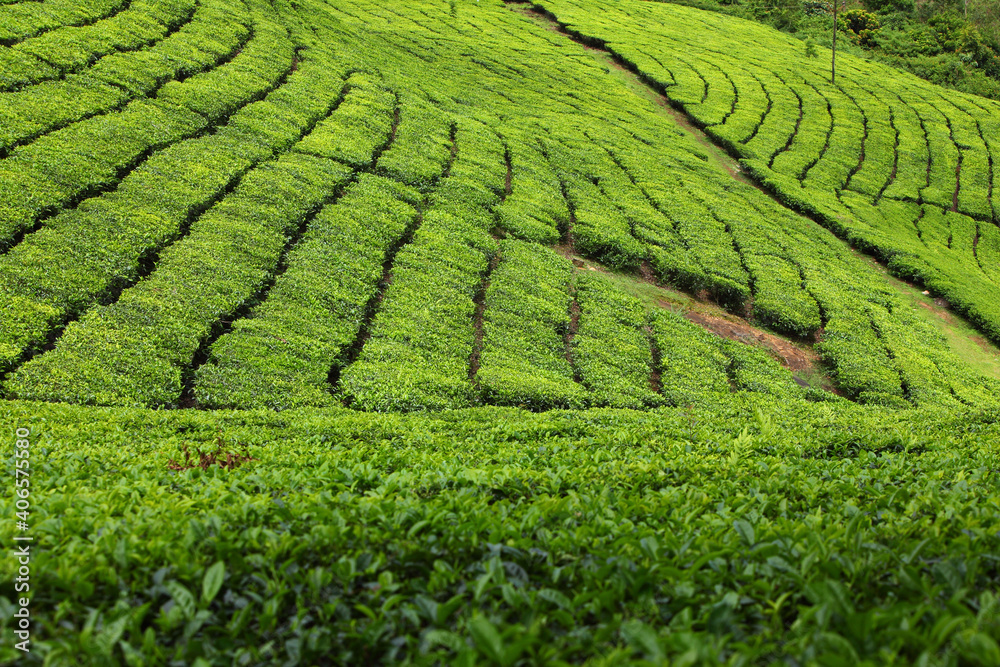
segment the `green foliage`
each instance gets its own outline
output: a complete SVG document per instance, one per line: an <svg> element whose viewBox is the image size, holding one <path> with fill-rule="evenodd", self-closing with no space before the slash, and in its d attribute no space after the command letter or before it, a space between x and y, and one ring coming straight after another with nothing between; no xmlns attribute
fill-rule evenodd
<svg viewBox="0 0 1000 667"><path fill-rule="evenodd" d="M476 378L483 391L485 401L491 404L520 406L532 409L579 408L586 406L586 392L574 380L574 372L567 358L566 336L569 332L571 297L568 290L572 279L572 264L549 249L519 241L509 240L501 243L499 262L491 277L485 300L481 364Z"/></svg>
<svg viewBox="0 0 1000 667"><path fill-rule="evenodd" d="M128 3L127 8L111 17L83 27L64 27L48 31L41 35L20 42L14 48L21 52L29 54L64 71L72 70L91 63L105 55L118 51L134 51L163 39L170 31L186 23L194 12L196 4L193 0L135 0Z"/></svg>
<svg viewBox="0 0 1000 667"><path fill-rule="evenodd" d="M216 322L231 315L251 299L275 269L288 236L292 236L300 221L346 180L350 171L340 163L294 154L249 171L233 194L202 215L192 226L187 236L162 255L154 273L124 294L115 304L90 310L84 317L68 326L54 351L22 366L7 385L14 396L88 404L170 406L178 404L183 390L184 372Z"/></svg>
<svg viewBox="0 0 1000 667"><path fill-rule="evenodd" d="M992 664L1000 634L996 596L998 415L991 412L902 412L841 406L843 421L831 420L831 405L761 397L718 401L711 410L666 409L650 414L602 410L537 414L493 408L434 415L367 415L325 411L205 413L91 409L23 403L4 404L3 428L31 427L33 556L32 618L32 661L72 659L105 664L250 661L480 663L573 663L599 655L619 665L700 658L706 662L806 662L818 654L879 664L889 654L906 663ZM228 447L245 448L254 459L234 468L170 470L182 447L212 447L221 439ZM12 658L15 559L3 560L0 606L3 659ZM0 501L3 512L14 512L10 496Z"/></svg>
<svg viewBox="0 0 1000 667"><path fill-rule="evenodd" d="M296 150L337 160L356 167L367 166L372 160L377 148L386 143L391 130L396 100L393 94L379 85L375 78L361 74L354 74L348 79L344 89L345 97L334 113L324 120L296 146Z"/></svg>
<svg viewBox="0 0 1000 667"><path fill-rule="evenodd" d="M487 212L499 199L488 183L502 183L503 175L502 153L488 143L478 151L474 141L464 142L466 129L453 126L455 162L440 166L439 185L411 241L395 257L391 282L382 297L380 308L371 325L370 334L357 360L340 374L342 395L356 408L372 411L410 411L455 408L471 405L476 398L469 376L469 364L475 342L473 323L476 296L498 244L488 231L493 221ZM382 174L382 160L401 145L396 144L378 160L377 169ZM429 185L423 177L409 180L424 186Z"/></svg>
<svg viewBox="0 0 1000 667"><path fill-rule="evenodd" d="M200 404L207 407L266 407L274 409L333 404L327 380L331 369L343 365L344 356L357 336L369 301L376 295L385 257L414 223L418 212L411 206L421 199L416 191L379 177L363 173L336 203L324 207L311 222L300 243L286 257L287 270L277 279L266 300L245 318L235 321L232 331L219 338L210 349L208 362L198 369L194 392Z"/></svg>
<svg viewBox="0 0 1000 667"><path fill-rule="evenodd" d="M869 10L881 13L900 12L908 13L913 11L915 5L914 0L864 0L864 4Z"/></svg>
<svg viewBox="0 0 1000 667"><path fill-rule="evenodd" d="M663 404L663 398L652 391L651 378L653 363L645 312L639 300L615 289L612 283L599 274L581 273L576 280L576 297L580 310L579 328L572 341L572 354L583 383L593 394L592 403L601 406L639 408Z"/></svg>
<svg viewBox="0 0 1000 667"><path fill-rule="evenodd" d="M119 111L95 116L48 134L30 144L16 149L0 168L0 174L4 174L0 188L0 243L9 243L12 238L32 225L43 214L89 194L108 189L149 153L202 131L211 123L218 123L241 107L260 98L275 87L291 66L292 48L282 27L262 10L254 14L255 36L231 62L183 81L171 81L161 87L155 99L135 99ZM19 178L6 176L5 172L19 173L52 183L49 187L26 190L19 186ZM56 127L88 111L75 108L66 116L55 115L51 123ZM24 139L44 129L32 126L29 118L27 127L16 132L15 139ZM107 99L97 105L109 106Z"/></svg>
<svg viewBox="0 0 1000 667"><path fill-rule="evenodd" d="M661 392L672 406L713 405L731 392L760 392L782 397L801 397L806 395L793 380L790 372L763 350L746 344L722 339L671 311L657 311L651 319L652 331L660 361L659 366Z"/></svg>
<svg viewBox="0 0 1000 667"><path fill-rule="evenodd" d="M652 81L676 80L662 92L707 128L707 133L744 158L741 166L787 206L807 214L860 249L880 257L899 277L914 279L945 297L996 341L1000 290L977 255L982 223L993 219L988 166L998 148L992 138L996 109L897 75L884 67L845 56L839 60L837 87L829 85L826 64L803 62L795 41L735 20L666 5L652 5L641 11L621 6L600 17L586 12L578 2L563 0L547 4L559 18L591 38L613 44L612 51ZM872 315L888 311L897 324L905 319L882 286L814 229L756 195L727 184L725 196L710 194L715 186L690 166L685 181L696 188L646 188L647 199L674 224L652 234L649 214L631 216L635 236L655 246L646 252L662 279L694 291L705 289L734 313L749 313L767 327L802 338L819 337L822 353L845 393L857 400L947 402L946 393L910 391L933 374L940 386L955 384L970 389L978 384L952 371L954 358L921 332L914 341L921 358L934 361L924 369L888 352L901 329L876 330ZM678 56L699 77L690 83L662 67L667 54ZM747 54L738 62L717 47L724 43L738 49L749 39L766 47ZM949 210L943 239L933 244L923 228ZM626 165L637 185L650 167ZM721 74L737 68L752 71L753 77ZM705 31L710 31L712 47L707 49ZM644 44L659 44L655 54ZM739 43L730 36L742 30Z"/></svg>
<svg viewBox="0 0 1000 667"><path fill-rule="evenodd" d="M232 59L250 37L249 22L245 13L233 0L212 0L200 3L191 19L174 33L143 50L112 53L101 58L88 69L86 73L97 79L123 88L133 94L148 95L170 80L188 77Z"/></svg>
<svg viewBox="0 0 1000 667"><path fill-rule="evenodd" d="M366 0L134 0L130 3L0 2L0 142L0 360L3 428L31 427L33 662L51 664L882 664L995 664L998 658L997 399L1000 384L974 373L854 249L865 250L948 299L990 336L999 337L1000 231L993 225L997 108L847 55L839 60L838 85L828 84L825 59L803 58L801 43L719 14L628 0L595 11L591 0L539 0L583 42L614 50L615 60L580 46L498 1L377 3ZM718 337L665 306L698 299L729 309L718 318L761 325L816 349L843 397L802 385L764 348ZM12 650L15 560L0 560L0 661L21 657ZM690 117L741 164L690 138L653 90ZM948 58L979 58L975 39L941 21ZM754 3L753 10L809 31L790 5ZM110 409L18 401L16 397L117 406ZM134 406L240 408L236 411L141 409Z"/></svg>
<svg viewBox="0 0 1000 667"><path fill-rule="evenodd" d="M852 9L838 15L838 29L851 33L854 41L863 46L870 47L876 45L876 36L882 26L877 16L861 9Z"/></svg>
<svg viewBox="0 0 1000 667"><path fill-rule="evenodd" d="M992 0L863 0L864 8L854 7L838 15L839 29L870 57L934 83L996 100L1000 99L1000 24ZM811 58L809 43L819 41L829 47L830 19L833 7L831 0L810 0L800 1L728 0L715 5L679 0L659 0L673 4L693 6L761 22L784 32L795 34L806 41L806 55ZM846 48L840 43L837 50Z"/></svg>
<svg viewBox="0 0 1000 667"><path fill-rule="evenodd" d="M70 0L52 0L43 5L33 2L22 2L0 6L0 42L5 46L10 46L41 33L67 26L81 26L107 19L120 13L129 4L124 0L96 0L83 4Z"/></svg>
<svg viewBox="0 0 1000 667"><path fill-rule="evenodd" d="M449 136L452 126L448 118L436 108L419 99L409 99L405 93L401 93L399 102L400 110L400 120L392 146L380 157L377 166L377 173L425 191L438 180L451 157L451 141Z"/></svg>
<svg viewBox="0 0 1000 667"><path fill-rule="evenodd" d="M860 397L864 394L882 396L902 396L903 392L900 383L900 378L888 362L888 355L867 318L863 314L853 313L849 316L832 318L825 328L823 339L819 345L821 351L828 359L835 359L835 371L838 387L853 397ZM872 358L878 359L880 363L871 364Z"/></svg>
<svg viewBox="0 0 1000 667"><path fill-rule="evenodd" d="M122 166L135 161L152 148L160 147L204 129L206 125L204 118L186 109L162 106L143 100L132 101L123 111L106 116L98 116L45 135L32 143L14 150L0 165L0 198L3 202L0 211L0 241L8 244L15 235L29 227L45 212L68 202L75 196L109 187L116 182ZM40 185L25 187L32 179Z"/></svg>
<svg viewBox="0 0 1000 667"><path fill-rule="evenodd" d="M113 18L82 28L68 27L53 30L22 42L5 52L1 88L12 92L3 93L3 134L0 145L5 149L72 122L122 106L139 80L146 95L155 87L182 73L191 74L209 66L224 52L235 50L237 39L216 54L199 50L219 44L215 39L246 32L246 28L233 13L234 5L227 0L214 0L195 9L194 3L186 0L149 0L135 3ZM30 76L19 78L22 65L30 68ZM168 56L184 48L184 59ZM41 82L18 92L17 87ZM63 79L53 81L60 72ZM75 72L86 65L86 71Z"/></svg>
<svg viewBox="0 0 1000 667"><path fill-rule="evenodd" d="M456 17L450 11L360 8L385 35L381 51L323 12L257 2L244 12L229 0L213 0L195 8L168 1L129 8L157 13L176 30L138 50L100 51L90 67L10 94L6 215L8 243L21 242L0 259L0 304L8 314L0 343L5 370L15 370L73 319L50 359L30 362L50 374L9 374L7 390L38 397L173 405L183 385L213 407L327 405L342 399L362 409L453 407L492 401L543 409L590 404L657 405L671 388L656 384L653 340L643 308L608 340L585 324L581 356L558 354L569 325L522 328L516 320L543 316L489 300L490 267L504 236L548 244L688 290L774 331L804 340L820 339L831 321L835 334L821 350L848 394L948 403L946 391L907 391L923 381L989 403L960 362L922 333L911 342L929 368L890 355L903 320L879 276L810 222L718 172L704 149L678 134L669 120L610 69L565 57L566 41L535 29L519 15L491 5ZM977 262L969 246L993 247L978 222L991 217L990 117L965 101L907 89L885 101L863 85L873 66L844 58L840 89L823 82L818 65L803 64L801 81L786 74L802 58L774 33L752 35L761 46L739 63L690 39L688 9L663 22L658 4L618 13L610 24L568 0L551 7L584 30L631 30L615 43L621 59L686 110L789 206L806 211L861 248L879 253L894 270L943 292L987 332L994 329L993 289L962 268ZM266 235L234 191L262 165L288 150L346 164L421 191L363 197L354 190L338 214L319 211L340 193L308 196L291 218L278 215ZM521 51L495 36L473 60L462 37L448 44L401 29L405 21L473 22L481 14L527 36ZM235 213L222 227L257 240L258 250L223 251L218 244L187 239L214 205ZM165 330L146 337L117 315L78 340L79 327L146 299L153 284L157 315L135 320ZM212 248L224 266L203 278L207 260L160 273L156 262L189 245ZM952 205L959 163L956 216L943 220L951 238L923 250L907 235L938 222L933 209ZM683 52L681 65L667 72L654 52L629 46L644 31L653 31L658 49ZM529 380L534 370L551 369L555 384L537 396ZM867 328L838 345L841 320ZM196 291L175 314L162 294L190 294ZM311 243L313 225L324 239L342 226L343 240ZM254 387L254 376L265 367L277 385ZM538 358L502 349L531 349L527 341L545 352ZM884 312L890 321L877 332L870 312ZM100 336L119 341L117 352L101 351ZM69 346L88 359L63 365ZM530 263L523 253L497 275ZM72 121L116 103L124 108ZM619 366L611 349L621 343L625 362ZM39 112L62 95L58 113ZM214 354L207 345L233 329ZM699 31L724 29L699 18ZM724 24L728 36L749 27ZM101 35L98 22L80 34ZM298 281L287 293L283 273ZM540 267L524 272L544 282Z"/></svg>
<svg viewBox="0 0 1000 667"><path fill-rule="evenodd" d="M285 29L262 9L254 18L253 37L232 61L221 67L195 75L183 82L171 81L162 86L155 97L160 103L186 107L204 116L212 122L217 122L254 100L261 99L266 93L275 88L291 68L293 59L293 46L287 37Z"/></svg>
<svg viewBox="0 0 1000 667"><path fill-rule="evenodd" d="M138 278L147 258L172 240L253 166L271 157L274 151L286 148L328 112L341 79L324 65L306 61L284 91L276 91L266 98L245 108L215 134L179 142L157 154L122 181L117 189L59 214L0 259L0 299L7 324L0 334L0 367L10 368L25 352L42 345L51 327L82 311L100 296L111 294ZM243 117L272 120L262 125L267 134L257 132L258 123L243 123ZM136 134L136 141L150 139L148 130L145 135Z"/></svg>
<svg viewBox="0 0 1000 667"><path fill-rule="evenodd" d="M569 215L566 201L561 192L561 185L540 149L526 139L514 144L514 149L510 154L512 191L497 210L499 226L507 233L519 238L546 244L554 244L562 240L563 231L568 229Z"/></svg>
<svg viewBox="0 0 1000 667"><path fill-rule="evenodd" d="M718 400L720 394L728 394L731 390L727 373L731 364L721 348L721 340L680 316L669 311L659 311L652 318L653 335L660 359L660 381L663 393L668 403L677 406L684 406L702 400L709 401Z"/></svg>
<svg viewBox="0 0 1000 667"><path fill-rule="evenodd" d="M835 400L834 396L816 389L802 389L793 379L789 370L785 368L772 356L763 349L728 340L721 342L723 352L730 358L729 371L734 389L740 391L766 393L782 398L797 398L806 397L810 400L829 401Z"/></svg>

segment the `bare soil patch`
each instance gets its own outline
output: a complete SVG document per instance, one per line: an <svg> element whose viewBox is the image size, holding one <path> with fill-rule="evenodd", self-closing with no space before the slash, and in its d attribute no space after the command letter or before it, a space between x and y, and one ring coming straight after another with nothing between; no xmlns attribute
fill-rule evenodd
<svg viewBox="0 0 1000 667"><path fill-rule="evenodd" d="M820 361L819 355L814 351L800 347L776 335L743 322L736 321L699 312L690 311L684 314L685 318L722 337L747 344L757 345L767 349L782 361L783 365L793 371L814 372Z"/></svg>

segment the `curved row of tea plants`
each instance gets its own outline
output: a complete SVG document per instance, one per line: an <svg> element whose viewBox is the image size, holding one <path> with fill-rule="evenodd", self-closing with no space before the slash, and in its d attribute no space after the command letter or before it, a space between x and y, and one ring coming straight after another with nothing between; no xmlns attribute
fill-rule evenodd
<svg viewBox="0 0 1000 667"><path fill-rule="evenodd" d="M96 301L113 297L141 275L152 270L156 254L169 243L184 235L201 213L228 193L251 168L289 146L330 109L343 82L321 59L303 62L294 75L265 99L240 109L213 133L179 142L156 154L122 180L116 189L57 215L0 258L0 302L8 324L0 334L0 364L8 368L42 345L54 327L90 308Z"/></svg>
<svg viewBox="0 0 1000 667"><path fill-rule="evenodd" d="M1000 534L998 382L981 376L910 310L881 274L828 230L720 170L645 90L598 56L499 1L299 0L203 0L172 33L22 86L43 101L64 82L113 75L127 96L102 111L85 98L56 125L26 132L0 160L0 369L5 396L0 412L9 468L29 460L30 512L0 495L0 538L12 544L20 510L31 537L31 654L16 651L17 559L0 558L0 659L34 664L596 664L893 664L992 665L1000 662ZM787 134L748 129L776 144L774 166L817 159L804 180L838 172L834 142L807 145L806 136L861 119L866 153L888 155L873 108L899 127L911 97L897 108L870 81L853 112L824 105L833 93L818 84L705 61L692 45L671 68L715 122L756 128L781 115ZM805 387L764 350L721 338L653 303L663 292L647 282L666 283L819 351L843 397ZM888 188L866 215L916 211L924 261L980 260L988 273L1000 247L981 219L896 197ZM63 19L88 31L147 3L92 3L93 16ZM0 2L2 11L68 7L63 1ZM841 189L837 206L859 206L860 186ZM851 179L876 184L877 174L862 163ZM183 43L193 47L191 62L172 58ZM668 61L650 40L649 62ZM240 409L145 409L135 405ZM951 119L956 140L969 128Z"/></svg>
<svg viewBox="0 0 1000 667"><path fill-rule="evenodd" d="M133 0L128 2L125 9L111 18L83 27L62 27L22 41L4 51L3 62L4 75L0 85L0 90L10 90L66 75L94 64L105 56L146 49L161 42L191 21L198 5L197 0ZM245 13L245 6L241 1L238 12Z"/></svg>
<svg viewBox="0 0 1000 667"><path fill-rule="evenodd" d="M70 0L50 0L46 2L22 2L0 6L0 44L8 47L41 33L67 27L87 26L111 19L128 8L130 4L129 0L97 0L83 4Z"/></svg>
<svg viewBox="0 0 1000 667"><path fill-rule="evenodd" d="M846 55L838 59L837 83L831 83L828 60L804 57L800 42L768 28L725 16L661 3L626 2L604 13L594 13L588 3L569 0L545 0L537 4L579 37L607 48L693 118L712 137L742 159L743 166L787 204L809 214L842 237L885 262L897 276L918 281L951 302L993 340L1000 341L1000 286L989 252L979 257L980 240L993 249L999 236L1000 203L993 196L1000 177L1000 105L992 101L937 87L908 74ZM952 229L943 245L925 237L922 220L943 214Z"/></svg>
<svg viewBox="0 0 1000 667"><path fill-rule="evenodd" d="M293 46L275 15L260 6L252 14L252 36L244 45L234 44L234 57L228 62L180 81L169 81L159 88L154 98L137 97L120 110L93 116L44 135L11 151L0 163L0 242L5 246L16 244L19 236L45 223L51 214L100 192L112 191L152 153L183 139L201 134L225 121L236 111L281 86L293 65ZM217 14L217 22L225 21L225 14Z"/></svg>
<svg viewBox="0 0 1000 667"><path fill-rule="evenodd" d="M522 270L531 252L503 249L504 238L562 247L622 271L644 271L656 279L720 303L733 313L802 341L814 340L839 389L850 399L890 405L991 405L994 386L955 357L943 339L907 312L883 277L826 230L706 163L705 151L678 134L673 118L573 42L495 0L453 10L430 3L385 7L363 0L255 3L241 16L236 0L206 0L176 32L144 49L111 54L51 85L94 76L111 57L143 82L145 57L209 35L205 30L230 12L235 18L193 76L175 67L137 85L126 104L28 139L0 160L6 250L0 257L0 360L7 397L121 405L285 408L343 403L362 410L429 410L495 402L543 409L587 405L650 406L687 400L694 388L656 381L665 359L649 314L612 284L584 275L564 284L566 297L576 289L580 320L533 321L543 310L511 310L492 288ZM731 389L786 392L790 378L717 343L700 349L691 367L725 368ZM537 335L545 356L512 366L508 351ZM716 66L709 75L690 68L706 101L727 70ZM295 310L325 300L306 328ZM547 390L529 380L535 369L556 374ZM976 252L1000 252L1000 240L983 235ZM733 375L744 366L767 380L743 382ZM314 168L340 175L317 181L308 173ZM738 102L719 118L749 113ZM275 216L266 221L253 211L263 206ZM46 90L46 82L10 95ZM284 187L299 192L280 203ZM702 387L721 387L715 374Z"/></svg>
<svg viewBox="0 0 1000 667"><path fill-rule="evenodd" d="M250 34L244 5L232 0L211 0L196 7L170 7L176 16L190 19L173 31L168 23L152 23L162 29L155 34L163 38L141 50L118 52L101 57L83 71L73 71L72 64L59 67L60 76L0 93L0 116L1 120L0 153L5 155L13 149L69 124L100 114L118 111L138 96L152 97L160 87L170 81L186 78L231 59L245 46ZM77 59L86 62L95 57L93 53L78 51L81 47L53 34L54 45L44 51L45 62L55 62L61 58L50 51L58 49L70 52L61 60ZM19 69L4 62L0 68L8 79ZM24 67L36 75L40 70L32 63Z"/></svg>

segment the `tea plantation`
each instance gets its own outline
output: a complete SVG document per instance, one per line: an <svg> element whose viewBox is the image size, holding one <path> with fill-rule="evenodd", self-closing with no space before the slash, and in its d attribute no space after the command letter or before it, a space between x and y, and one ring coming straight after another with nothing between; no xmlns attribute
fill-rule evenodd
<svg viewBox="0 0 1000 667"><path fill-rule="evenodd" d="M53 665L709 665L1000 665L1000 323L1000 106L849 56L838 57L837 80L795 40L760 25L675 5L639 1L541 0L531 4L484 0L0 0L0 411L9 484L0 499L5 557L0 559L0 661ZM953 330L968 326L976 360L955 343ZM905 295L922 291L938 301L922 308ZM30 542L29 577L14 552Z"/></svg>

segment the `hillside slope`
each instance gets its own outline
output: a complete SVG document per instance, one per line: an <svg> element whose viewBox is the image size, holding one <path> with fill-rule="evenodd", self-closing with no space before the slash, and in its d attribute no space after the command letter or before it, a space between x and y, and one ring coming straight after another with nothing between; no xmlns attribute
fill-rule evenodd
<svg viewBox="0 0 1000 667"><path fill-rule="evenodd" d="M688 340L700 332L642 308L538 245L551 245L688 290L783 335L814 342L843 396L886 405L992 405L996 385L969 369L936 334L907 312L883 278L827 230L713 166L664 109L557 33L498 3L374 7L362 2L289 6L216 0L197 6L166 0L129 9L178 13L166 36L137 50L112 52L95 34L120 15L74 29L90 60L68 61L61 74L2 94L11 119L2 181L0 280L0 361L9 398L126 406L274 407L347 405L369 411L457 408L486 403L550 407L681 405L653 385L656 374L685 381L696 394L745 387L735 370L752 366L773 380L755 385L778 395L801 393L790 377L751 351L710 341L695 355ZM920 127L969 143L961 153L947 136L929 161L902 132L898 152L886 145L902 120L839 115L849 101L828 107L812 79L767 94L748 59L741 83L755 87L738 98L719 64L706 59L702 74L687 65L667 92L718 137L747 144L748 166L787 200L951 299L992 336L997 287L988 274L1000 237L992 223L992 160L984 142L997 115L983 108L952 123L927 111ZM646 16L698 17L682 7L636 5L634 21L667 29ZM673 46L656 33L661 58L695 58L698 45ZM10 46L10 55L37 53L55 30ZM186 69L177 52L183 44L214 53ZM226 35L207 37L208 27L228 16L239 19ZM760 70L793 57L770 44ZM910 159L922 156L930 184L916 183ZM549 286L527 306L518 295L537 283ZM905 235L906 214L917 217L926 230ZM937 92L954 110L969 103L956 94ZM38 114L64 97L63 116ZM793 171L808 187L784 187ZM552 5L572 18L586 8ZM761 39L761 27L745 24L746 36ZM854 189L829 188L849 178Z"/></svg>
<svg viewBox="0 0 1000 667"><path fill-rule="evenodd" d="M16 587L17 559L0 559L0 660L30 664L803 664L996 664L1000 659L1000 525L998 348L968 335L959 314L999 343L993 155L1000 108L845 57L840 84L827 85L794 41L752 23L655 3L542 0L537 5L465 0L380 3L363 0L110 0L88 4L0 0L0 412L15 493L2 494L0 538L31 537L29 599ZM935 317L922 316L919 290L890 277L877 261L932 292ZM31 655L15 649L21 608L31 610Z"/></svg>
<svg viewBox="0 0 1000 667"><path fill-rule="evenodd" d="M900 277L916 280L949 299L995 341L1000 335L1000 296L998 207L992 194L1000 178L1000 103L940 88L887 67L847 56L840 59L839 78L831 84L828 62L803 57L800 43L771 29L722 16L676 6L620 2L613 11L596 14L586 4L540 3L555 12L559 21L602 44L636 68L720 142L741 158L745 167L789 204L814 216L840 236L881 258Z"/></svg>

